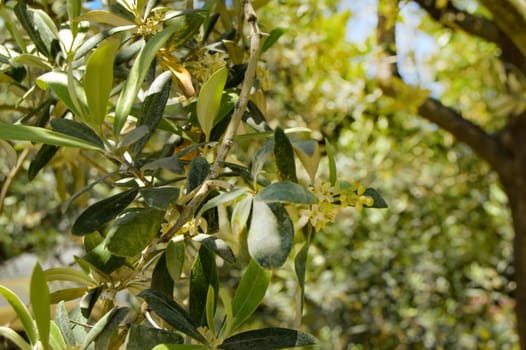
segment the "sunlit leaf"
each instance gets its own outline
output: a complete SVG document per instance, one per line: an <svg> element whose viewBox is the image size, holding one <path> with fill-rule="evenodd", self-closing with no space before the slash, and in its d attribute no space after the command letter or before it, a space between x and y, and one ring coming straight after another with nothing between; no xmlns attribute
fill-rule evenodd
<svg viewBox="0 0 526 350"><path fill-rule="evenodd" d="M81 117L84 115L83 110L79 109L74 99L77 98L81 108L86 109L87 102L85 93L81 84L74 78L68 83L69 78L67 73L61 72L48 72L38 77L36 81L37 86L43 90L50 88L53 92L76 116ZM73 85L75 96L71 96L71 90L68 86L68 84Z"/></svg>
<svg viewBox="0 0 526 350"><path fill-rule="evenodd" d="M55 311L55 316L54 320L57 326L60 330L63 337L68 346L75 345L76 341L73 332L71 328L71 321L67 312L64 301L60 301L57 305Z"/></svg>
<svg viewBox="0 0 526 350"><path fill-rule="evenodd" d="M28 8L25 2L18 2L14 9L19 22L28 34L38 50L47 57L54 58L54 55L59 51L58 36L58 31L53 21L46 12L36 9Z"/></svg>
<svg viewBox="0 0 526 350"><path fill-rule="evenodd" d="M200 90L197 105L197 117L202 130L205 134L208 141L214 124L214 122L219 111L222 93L225 85L228 74L227 68L223 67L215 72L203 85Z"/></svg>
<svg viewBox="0 0 526 350"><path fill-rule="evenodd" d="M0 337L4 338L10 341L20 349L23 350L31 350L33 349L31 345L20 335L14 330L13 329L8 327L0 326Z"/></svg>
<svg viewBox="0 0 526 350"><path fill-rule="evenodd" d="M293 143L293 148L295 153L298 157L303 166L307 172L312 184L314 184L321 157L321 153L319 149L319 143L313 140L309 140L305 141L297 142Z"/></svg>
<svg viewBox="0 0 526 350"><path fill-rule="evenodd" d="M234 331L245 321L251 316L260 304L265 294L270 281L270 272L263 269L253 260L251 260L246 269L236 290L232 303L232 311L233 315L232 324L229 331Z"/></svg>
<svg viewBox="0 0 526 350"><path fill-rule="evenodd" d="M118 40L109 40L104 43L91 54L87 60L86 64L86 68L84 76L84 88L91 119L94 125L99 126L103 123L107 112L108 102L113 83L113 65L114 58L120 43Z"/></svg>
<svg viewBox="0 0 526 350"><path fill-rule="evenodd" d="M247 196L234 205L231 220L231 227L232 233L237 237L247 226L248 219L250 215L252 204L253 196Z"/></svg>
<svg viewBox="0 0 526 350"><path fill-rule="evenodd" d="M42 343L44 350L49 349L50 323L51 318L49 289L47 283L45 274L40 265L37 263L34 268L31 276L30 287L30 300L35 321L38 331L39 339Z"/></svg>
<svg viewBox="0 0 526 350"><path fill-rule="evenodd" d="M105 328L116 314L119 309L115 307L108 312L101 318L97 321L89 331L85 339L81 345L79 350L86 350L91 343L103 332Z"/></svg>
<svg viewBox="0 0 526 350"><path fill-rule="evenodd" d="M198 217L208 210L214 208L218 206L232 201L236 199L245 193L249 189L242 187L227 192L223 192L216 196L212 198L203 205L196 216Z"/></svg>
<svg viewBox="0 0 526 350"><path fill-rule="evenodd" d="M78 21L88 21L92 22L105 24L109 24L115 27L124 26L135 26L135 23L131 21L112 12L104 10L91 10L80 16L75 19Z"/></svg>
<svg viewBox="0 0 526 350"><path fill-rule="evenodd" d="M247 241L249 253L256 262L264 268L271 269L277 268L283 265L287 258L291 250L294 237L294 227L288 214L282 204L278 203L267 203L261 200L253 200L252 211L252 217L248 233Z"/></svg>
<svg viewBox="0 0 526 350"><path fill-rule="evenodd" d="M93 283L92 279L84 272L74 268L70 267L59 267L55 268L50 268L44 271L45 273L46 279L48 282L57 281L65 281L77 283L83 285L89 285Z"/></svg>
<svg viewBox="0 0 526 350"><path fill-rule="evenodd" d="M335 157L333 146L330 144L329 140L325 139L325 143L328 160L329 164L329 168L330 182L331 186L335 186L337 179L337 171Z"/></svg>
<svg viewBox="0 0 526 350"><path fill-rule="evenodd" d="M28 141L58 146L72 147L85 149L98 150L102 149L96 145L74 137L43 128L23 125L13 125L0 122L0 138L10 140Z"/></svg>
<svg viewBox="0 0 526 350"><path fill-rule="evenodd" d="M54 350L67 350L67 346L64 338L61 333L60 329L58 327L55 323L56 322L51 321L50 324L50 338L49 340L50 348Z"/></svg>
<svg viewBox="0 0 526 350"><path fill-rule="evenodd" d="M130 112L135 99L150 66L157 52L174 32L177 28L172 26L167 28L151 37L141 50L136 58L134 63L130 71L116 106L114 128L114 134L119 135Z"/></svg>
<svg viewBox="0 0 526 350"><path fill-rule="evenodd" d="M209 350L208 346L202 345L198 345L184 344L186 345L178 344L161 344L156 346L151 350Z"/></svg>
<svg viewBox="0 0 526 350"><path fill-rule="evenodd" d="M21 322L25 332L31 344L36 344L37 338L37 329L33 321L33 319L27 308L20 298L12 291L4 286L0 285L0 293L11 306L15 312L17 316Z"/></svg>

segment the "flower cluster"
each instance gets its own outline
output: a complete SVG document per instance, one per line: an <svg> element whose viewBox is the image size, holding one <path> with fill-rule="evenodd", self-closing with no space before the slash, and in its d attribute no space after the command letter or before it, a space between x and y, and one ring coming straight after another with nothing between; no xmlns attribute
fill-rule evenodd
<svg viewBox="0 0 526 350"><path fill-rule="evenodd" d="M374 205L374 199L365 194L366 189L363 185L357 184L351 185L344 183L338 183L336 187L329 186L330 183L322 182L314 185L311 189L312 193L318 198L318 203L311 205L304 209L300 210L299 227L303 226L309 222L316 231L320 231L329 223L334 222L338 210L343 207L352 206L361 211L365 205L369 207Z"/></svg>

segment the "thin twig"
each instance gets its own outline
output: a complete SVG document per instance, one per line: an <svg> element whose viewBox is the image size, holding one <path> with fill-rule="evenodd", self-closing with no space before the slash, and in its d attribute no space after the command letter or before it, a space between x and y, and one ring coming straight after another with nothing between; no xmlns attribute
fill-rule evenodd
<svg viewBox="0 0 526 350"><path fill-rule="evenodd" d="M212 165L209 174L193 198L184 208L180 216L174 225L161 237L160 242L166 242L172 238L192 217L199 206L209 193L210 189L210 182L218 178L222 171L224 162L234 143L234 138L239 127L250 97L250 93L255 79L257 64L259 58L261 33L257 21L257 17L250 0L243 0L242 4L244 8L245 17L250 27L250 52L248 65L245 74L238 102L234 111L230 122L224 136L216 159Z"/></svg>
<svg viewBox="0 0 526 350"><path fill-rule="evenodd" d="M15 166L9 173L5 180L5 181L0 191L0 213L2 213L4 206L5 199L7 195L9 189L14 179L18 173L22 168L23 164L30 152L30 148L26 147L22 152L18 158L17 164Z"/></svg>

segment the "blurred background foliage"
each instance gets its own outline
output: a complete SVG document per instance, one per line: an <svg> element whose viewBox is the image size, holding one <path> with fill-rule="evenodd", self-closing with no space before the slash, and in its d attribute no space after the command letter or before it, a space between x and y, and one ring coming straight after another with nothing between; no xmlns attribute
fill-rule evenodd
<svg viewBox="0 0 526 350"><path fill-rule="evenodd" d="M395 101L382 95L373 78L378 55L374 34L360 25L365 13L369 22L375 17L376 1L362 0L348 10L349 3L332 0L308 0L282 1L272 0L258 10L263 30L281 27L285 32L275 46L264 54L259 77L268 94L266 116L286 127L305 126L312 128L321 140L325 137L337 148L339 177L366 184L378 189L390 206L387 210L357 212L353 210L341 212L335 223L316 236L309 263L304 329L320 338L319 349L516 349L517 340L514 328L511 253L512 230L503 192L498 185L497 176L467 148L431 124L411 113L419 96L408 93L406 97ZM497 50L493 45L437 26L412 3L403 4L401 24L397 29L404 43L400 48L403 58L400 70L406 77L485 126L501 126L499 119L488 117L505 113L507 94L514 94L496 58ZM61 216L61 187L72 194L75 187L75 162L64 162L44 171L30 183L25 176L18 176L10 188L0 215L0 245L2 261L27 249L42 252L67 239L68 221ZM260 310L261 322L267 319L275 325L276 318L286 325L292 324L296 287L291 263L285 269L275 272L266 308ZM474 1L456 1L457 5L474 12L483 12ZM0 163L0 183L5 183L9 169ZM8 112L0 114L1 121L13 121ZM19 172L27 173L27 160ZM7 91L2 97L14 98Z"/></svg>

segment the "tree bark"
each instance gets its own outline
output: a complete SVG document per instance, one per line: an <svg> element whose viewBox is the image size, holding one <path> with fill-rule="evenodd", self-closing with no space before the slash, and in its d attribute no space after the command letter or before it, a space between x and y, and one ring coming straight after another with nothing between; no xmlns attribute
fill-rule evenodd
<svg viewBox="0 0 526 350"><path fill-rule="evenodd" d="M514 235L513 245L514 253L514 272L516 287L514 298L515 298L515 308L517 320L517 326L521 349L526 349L526 144L524 141L526 138L526 112L521 115L510 119L507 126L500 135L503 144L511 155L510 161L512 171L510 175L504 172L499 173L500 179L508 198L513 221Z"/></svg>

